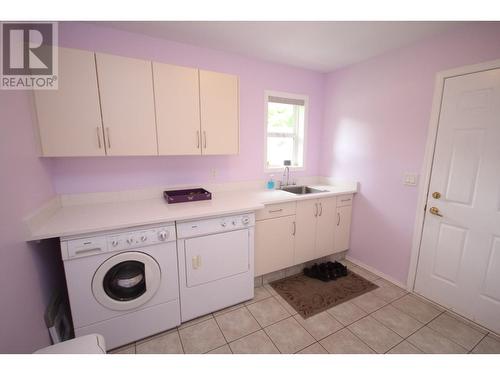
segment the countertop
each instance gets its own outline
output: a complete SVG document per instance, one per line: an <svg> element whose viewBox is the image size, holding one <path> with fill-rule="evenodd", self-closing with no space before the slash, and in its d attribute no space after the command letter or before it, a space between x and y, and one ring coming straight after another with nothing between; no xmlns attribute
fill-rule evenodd
<svg viewBox="0 0 500 375"><path fill-rule="evenodd" d="M38 225L31 227L28 236L27 241L87 234L144 225L162 223L249 212L261 209L266 205L308 199L313 199L331 196L356 193L358 187L354 184L341 186L319 185L308 185L326 192L312 194L298 195L280 190L245 190L218 192L212 193L212 200L173 204L167 204L162 197L151 199L133 200L114 202L74 205L58 207L50 216L40 221Z"/></svg>

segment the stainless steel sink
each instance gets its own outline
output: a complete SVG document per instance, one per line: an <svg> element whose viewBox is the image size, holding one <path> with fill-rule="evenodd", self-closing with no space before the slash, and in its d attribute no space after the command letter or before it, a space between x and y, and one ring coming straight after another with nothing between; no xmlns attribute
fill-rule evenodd
<svg viewBox="0 0 500 375"><path fill-rule="evenodd" d="M301 194L299 195L306 194L313 194L317 193L326 192L323 190L315 189L308 186L285 186L287 187L282 187L281 190L295 194Z"/></svg>

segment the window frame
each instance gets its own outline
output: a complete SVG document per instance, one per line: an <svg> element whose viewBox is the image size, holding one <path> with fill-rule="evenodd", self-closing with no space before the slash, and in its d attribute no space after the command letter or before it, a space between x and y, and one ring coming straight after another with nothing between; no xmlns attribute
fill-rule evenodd
<svg viewBox="0 0 500 375"><path fill-rule="evenodd" d="M279 97L300 100L304 100L304 125L303 148L303 161L302 166L289 166L290 170L297 171L304 171L306 168L307 142L308 119L309 103L309 97L305 95L285 92L265 90L264 99L264 169L265 173L274 173L283 171L284 166L276 167L269 167L267 164L268 132L268 109L269 97Z"/></svg>

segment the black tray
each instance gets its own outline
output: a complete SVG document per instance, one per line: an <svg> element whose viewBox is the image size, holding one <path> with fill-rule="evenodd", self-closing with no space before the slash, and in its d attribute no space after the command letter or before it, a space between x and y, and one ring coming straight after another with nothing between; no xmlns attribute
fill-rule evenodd
<svg viewBox="0 0 500 375"><path fill-rule="evenodd" d="M206 190L202 188L194 188L192 189L172 190L168 191L164 191L163 194L165 199L169 204L174 203L178 203L196 201L207 200L211 200L212 194Z"/></svg>

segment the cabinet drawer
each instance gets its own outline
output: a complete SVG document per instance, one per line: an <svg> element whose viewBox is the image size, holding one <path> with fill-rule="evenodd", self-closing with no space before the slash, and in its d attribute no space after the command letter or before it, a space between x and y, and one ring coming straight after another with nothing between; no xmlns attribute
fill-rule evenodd
<svg viewBox="0 0 500 375"><path fill-rule="evenodd" d="M348 206L352 205L353 194L349 194L347 195L342 195L337 197L337 207Z"/></svg>
<svg viewBox="0 0 500 375"><path fill-rule="evenodd" d="M295 214L296 204L295 202L290 202L286 203L268 205L263 209L256 212L256 221L267 219L285 216L291 215Z"/></svg>

